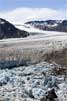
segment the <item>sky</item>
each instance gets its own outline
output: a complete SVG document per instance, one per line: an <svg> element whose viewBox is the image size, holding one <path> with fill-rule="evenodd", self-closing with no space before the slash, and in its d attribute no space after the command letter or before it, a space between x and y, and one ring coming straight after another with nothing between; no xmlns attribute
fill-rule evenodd
<svg viewBox="0 0 67 101"><path fill-rule="evenodd" d="M24 7L37 8L46 8L59 9L65 9L66 0L0 0L0 11L9 10L16 9L14 8Z"/></svg>
<svg viewBox="0 0 67 101"><path fill-rule="evenodd" d="M35 20L40 19L38 20L43 19L66 19L67 17L67 7L66 9L67 5L67 0L0 0L0 17L1 17L12 22L18 22L16 23L20 22L24 22L28 20Z"/></svg>

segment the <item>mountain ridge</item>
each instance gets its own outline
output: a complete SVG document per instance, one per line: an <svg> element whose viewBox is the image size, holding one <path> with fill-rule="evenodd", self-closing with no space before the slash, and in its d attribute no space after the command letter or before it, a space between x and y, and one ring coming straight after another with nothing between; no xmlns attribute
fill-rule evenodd
<svg viewBox="0 0 67 101"><path fill-rule="evenodd" d="M36 21L31 21L24 23L27 24L39 29L49 31L56 31L63 32L67 32L67 20L40 20L42 21L34 20Z"/></svg>
<svg viewBox="0 0 67 101"><path fill-rule="evenodd" d="M13 38L27 37L29 34L29 33L23 30L21 30L15 27L14 25L7 21L1 18L0 19L0 39Z"/></svg>

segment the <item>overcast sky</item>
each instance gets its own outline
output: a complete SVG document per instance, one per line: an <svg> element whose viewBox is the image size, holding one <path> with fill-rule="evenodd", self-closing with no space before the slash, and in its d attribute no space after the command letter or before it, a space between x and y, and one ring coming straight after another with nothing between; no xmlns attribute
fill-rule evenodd
<svg viewBox="0 0 67 101"><path fill-rule="evenodd" d="M18 23L19 21L19 23L22 22L20 23L30 20L35 20L40 19L38 20L42 19L44 20L45 19L66 19L67 17L67 13L66 15L67 9L67 0L0 0L0 17L4 18L12 22Z"/></svg>

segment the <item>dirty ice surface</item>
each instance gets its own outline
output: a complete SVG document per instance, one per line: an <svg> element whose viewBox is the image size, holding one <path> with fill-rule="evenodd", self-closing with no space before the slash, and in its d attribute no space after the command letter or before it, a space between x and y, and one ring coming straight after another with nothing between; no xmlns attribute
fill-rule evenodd
<svg viewBox="0 0 67 101"><path fill-rule="evenodd" d="M0 70L0 101L40 101L40 100L44 95L45 97L45 93L50 89L54 88L59 100L60 101L67 101L67 79L66 79L64 74L60 75L61 74L55 74L53 71L55 67L56 69L63 68L61 66L56 64L57 63L50 64L46 62L40 62L42 63L35 64L28 66L19 67L11 69L6 69Z"/></svg>

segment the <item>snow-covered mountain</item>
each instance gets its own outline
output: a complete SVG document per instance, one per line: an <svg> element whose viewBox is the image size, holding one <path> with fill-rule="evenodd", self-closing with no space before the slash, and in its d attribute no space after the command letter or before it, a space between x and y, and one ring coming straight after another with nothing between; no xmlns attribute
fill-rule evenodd
<svg viewBox="0 0 67 101"><path fill-rule="evenodd" d="M0 39L7 38L14 38L25 37L29 35L29 33L23 30L21 30L17 28L12 24L5 20L1 18L0 19Z"/></svg>
<svg viewBox="0 0 67 101"><path fill-rule="evenodd" d="M30 34L34 34L34 35L38 33L38 34L41 33L39 34L43 33L42 34L46 32L44 31L54 31L67 32L67 20L62 20L64 21L60 20L54 20L40 21L32 21L28 22L23 25L18 24L20 25L14 25L5 20L1 18L0 19L0 39L7 38L14 38L25 37L29 35Z"/></svg>
<svg viewBox="0 0 67 101"><path fill-rule="evenodd" d="M44 21L30 21L25 23L25 24L33 26L36 28L49 31L54 31L67 32L67 20L48 20Z"/></svg>

